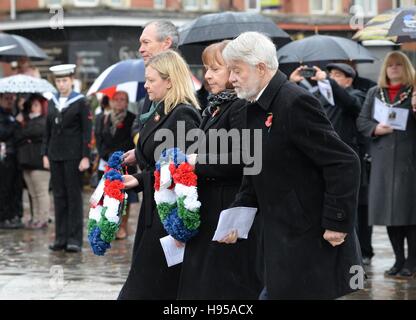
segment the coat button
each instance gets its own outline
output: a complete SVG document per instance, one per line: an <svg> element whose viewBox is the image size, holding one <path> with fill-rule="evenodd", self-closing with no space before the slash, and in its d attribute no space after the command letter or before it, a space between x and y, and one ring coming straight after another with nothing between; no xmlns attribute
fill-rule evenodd
<svg viewBox="0 0 416 320"><path fill-rule="evenodd" d="M344 218L344 214L342 212L338 212L336 215L338 219L343 219Z"/></svg>

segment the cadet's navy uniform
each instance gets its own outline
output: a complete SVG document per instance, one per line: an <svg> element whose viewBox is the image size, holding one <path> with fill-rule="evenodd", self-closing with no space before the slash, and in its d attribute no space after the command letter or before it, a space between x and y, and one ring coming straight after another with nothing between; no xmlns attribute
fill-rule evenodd
<svg viewBox="0 0 416 320"><path fill-rule="evenodd" d="M92 117L89 106L84 96L72 91L65 103L60 103L59 94L56 95L49 101L46 128L43 143L42 154L48 156L50 164L52 189L54 198L56 234L55 237L55 246L64 248L70 245L82 246L83 224L82 179L82 173L79 169L79 165L82 158L86 157L90 158L90 145L92 125Z"/></svg>

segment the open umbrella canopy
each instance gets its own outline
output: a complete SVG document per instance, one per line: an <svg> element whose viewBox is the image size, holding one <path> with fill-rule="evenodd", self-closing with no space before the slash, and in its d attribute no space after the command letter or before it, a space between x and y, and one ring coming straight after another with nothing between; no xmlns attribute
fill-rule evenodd
<svg viewBox="0 0 416 320"><path fill-rule="evenodd" d="M145 67L143 59L128 59L130 60L125 60L112 65L102 72L94 82L88 91L87 96L97 92L101 92L110 96L111 97L114 92L119 90L126 91L129 95L129 100L132 102L140 100L144 95L143 83L145 82Z"/></svg>
<svg viewBox="0 0 416 320"><path fill-rule="evenodd" d="M28 39L17 35L2 33L0 33L0 61L13 61L23 57L27 57L32 60L41 60L48 59L48 57L44 51L31 41Z"/></svg>
<svg viewBox="0 0 416 320"><path fill-rule="evenodd" d="M0 79L0 93L40 93L51 92L53 93L57 91L49 82L43 79L37 78L30 76L19 74Z"/></svg>
<svg viewBox="0 0 416 320"><path fill-rule="evenodd" d="M319 35L315 35L289 43L277 51L280 64L295 63L310 63L326 61L352 61L358 63L373 62L375 59L367 49L354 41L344 38L335 36Z"/></svg>
<svg viewBox="0 0 416 320"><path fill-rule="evenodd" d="M367 23L364 28L358 31L353 37L353 39L358 41L373 40L389 40L398 43L416 41L416 6L411 7L392 9L374 17Z"/></svg>
<svg viewBox="0 0 416 320"><path fill-rule="evenodd" d="M272 20L260 14L247 12L223 12L221 13L216 13L203 15L183 26L179 28L179 46L188 44L203 43L218 41L226 39L232 39L244 32L251 31L255 31L263 33L267 35L274 40L277 44L282 45L291 41L290 36L276 25Z"/></svg>
<svg viewBox="0 0 416 320"><path fill-rule="evenodd" d="M203 15L180 27L179 30L179 46L180 50L186 59L187 63L191 65L202 65L201 55L206 46L212 43L228 39L234 39L243 32L254 31L260 32L269 36L278 47L280 47L290 42L291 40L290 36L276 25L271 19L257 13L245 12L223 12Z"/></svg>

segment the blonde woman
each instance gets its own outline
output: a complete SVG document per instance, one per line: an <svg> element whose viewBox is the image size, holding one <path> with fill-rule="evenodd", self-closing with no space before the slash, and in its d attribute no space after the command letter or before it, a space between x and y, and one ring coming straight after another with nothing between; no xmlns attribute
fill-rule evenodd
<svg viewBox="0 0 416 320"><path fill-rule="evenodd" d="M357 128L364 135L372 138L370 148L372 159L369 194L369 225L385 225L395 254L395 263L384 275L389 276L398 276L410 278L416 273L416 169L416 121L411 104L411 97L415 75L415 71L407 56L397 50L388 54L384 61L377 86L369 91L361 113L357 121ZM389 117L394 120L401 111L407 113L405 120L406 130L395 129L390 125L374 120L375 104L376 99L380 100L385 106L389 107ZM407 238L408 248L408 254L406 258L404 242Z"/></svg>
<svg viewBox="0 0 416 320"><path fill-rule="evenodd" d="M168 50L155 56L148 61L146 65L145 75L146 79L145 86L152 104L149 112L141 116L142 127L135 151L141 173L124 176L125 188L136 188L137 192L143 191L143 198L136 235L131 268L127 279L119 295L119 299L176 299L177 289L181 268L180 264L168 268L159 239L167 235L159 218L154 200L154 181L155 159L158 160L161 150L160 146L163 141L155 141L155 134L162 129L167 129L174 134L174 144L165 148L184 145L186 147L194 142L185 140L186 133L190 130L199 127L200 120L199 107L194 92L189 69L181 56L172 50ZM185 125L185 136L179 136L177 129L181 125Z"/></svg>

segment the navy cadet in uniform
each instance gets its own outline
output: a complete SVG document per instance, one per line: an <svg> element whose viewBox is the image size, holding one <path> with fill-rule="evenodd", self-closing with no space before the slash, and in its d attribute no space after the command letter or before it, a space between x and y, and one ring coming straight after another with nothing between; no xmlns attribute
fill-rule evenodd
<svg viewBox="0 0 416 320"><path fill-rule="evenodd" d="M70 64L54 66L50 68L54 75L58 94L54 95L49 103L46 127L43 143L42 154L45 168L50 168L52 189L54 198L55 214L55 242L48 247L53 251L64 250L68 252L80 252L82 247L83 227L82 173L90 167L90 147L92 124L92 117L89 106L84 96L73 91L73 77L76 65Z"/></svg>

